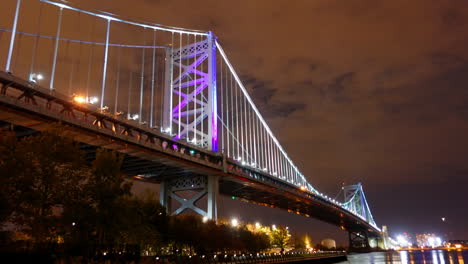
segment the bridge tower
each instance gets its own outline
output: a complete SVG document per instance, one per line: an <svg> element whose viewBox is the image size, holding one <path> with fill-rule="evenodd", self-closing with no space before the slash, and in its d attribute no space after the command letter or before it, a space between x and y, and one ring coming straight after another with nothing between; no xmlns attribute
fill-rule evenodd
<svg viewBox="0 0 468 264"><path fill-rule="evenodd" d="M206 38L176 49L171 46L166 47L166 58L163 115L163 131L173 136L174 140L183 140L218 153L218 127L216 73L216 52L215 37L213 33L209 32ZM165 179L160 186L160 203L166 207L169 214L179 214L189 209L204 217L215 220L217 219L217 201L219 193L219 178L215 175L187 175L172 179ZM193 191L198 192L188 200L178 195L178 191ZM195 204L206 196L206 211ZM179 208L172 208L172 198L180 203Z"/></svg>
<svg viewBox="0 0 468 264"><path fill-rule="evenodd" d="M365 196L361 182L354 185L347 185L342 187L345 201L342 206L354 213L369 223L375 225L375 222L372 215ZM350 249L359 251L362 250L367 250L373 247L377 247L377 243L375 239L370 239L368 233L362 230L357 231L349 230L349 245Z"/></svg>

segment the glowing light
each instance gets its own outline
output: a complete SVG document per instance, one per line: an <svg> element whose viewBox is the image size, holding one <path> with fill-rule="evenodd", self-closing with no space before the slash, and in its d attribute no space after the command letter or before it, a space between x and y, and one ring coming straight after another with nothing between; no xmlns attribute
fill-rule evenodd
<svg viewBox="0 0 468 264"><path fill-rule="evenodd" d="M73 102L74 101L77 103L81 104L86 102L86 101L85 97L81 96L74 96L73 98Z"/></svg>
<svg viewBox="0 0 468 264"><path fill-rule="evenodd" d="M408 247L409 245L409 243L407 239L402 235L398 235L397 237L397 241L400 246L403 247Z"/></svg>
<svg viewBox="0 0 468 264"><path fill-rule="evenodd" d="M132 115L130 119L135 120L139 119L139 115L137 114L133 114L135 115Z"/></svg>
<svg viewBox="0 0 468 264"><path fill-rule="evenodd" d="M202 223L206 223L208 221L208 217L206 216L204 216L202 221L204 222Z"/></svg>
<svg viewBox="0 0 468 264"><path fill-rule="evenodd" d="M231 226L236 227L240 224L239 223L237 219L235 218L234 217L231 221Z"/></svg>
<svg viewBox="0 0 468 264"><path fill-rule="evenodd" d="M98 102L100 100L96 97L91 97L88 99L89 103L94 104Z"/></svg>
<svg viewBox="0 0 468 264"><path fill-rule="evenodd" d="M305 186L301 185L303 186L300 186L300 188L303 192L304 191L306 190Z"/></svg>
<svg viewBox="0 0 468 264"><path fill-rule="evenodd" d="M275 224L273 224L272 227L273 230L277 230L275 229L277 228Z"/></svg>
<svg viewBox="0 0 468 264"><path fill-rule="evenodd" d="M74 222L72 222L72 226L75 226L77 224Z"/></svg>
<svg viewBox="0 0 468 264"><path fill-rule="evenodd" d="M42 74L37 74L36 76L37 80L42 80L44 78Z"/></svg>
<svg viewBox="0 0 468 264"><path fill-rule="evenodd" d="M195 153L195 150L191 150L188 152L192 155L196 154Z"/></svg>
<svg viewBox="0 0 468 264"><path fill-rule="evenodd" d="M261 226L262 225L258 222L257 223L256 221L255 226L258 230Z"/></svg>
<svg viewBox="0 0 468 264"><path fill-rule="evenodd" d="M455 248L459 249L460 248L463 246L460 244L455 244Z"/></svg>

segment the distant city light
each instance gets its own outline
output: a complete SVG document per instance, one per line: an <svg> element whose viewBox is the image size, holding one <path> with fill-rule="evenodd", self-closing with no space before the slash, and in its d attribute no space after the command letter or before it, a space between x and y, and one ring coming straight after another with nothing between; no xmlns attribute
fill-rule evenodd
<svg viewBox="0 0 468 264"><path fill-rule="evenodd" d="M409 242L407 238L406 238L402 235L398 235L397 237L397 241L400 246L403 247L408 247L410 243Z"/></svg>
<svg viewBox="0 0 468 264"><path fill-rule="evenodd" d="M442 239L434 234L418 234L416 235L417 245L420 247L429 247L433 248L442 246Z"/></svg>

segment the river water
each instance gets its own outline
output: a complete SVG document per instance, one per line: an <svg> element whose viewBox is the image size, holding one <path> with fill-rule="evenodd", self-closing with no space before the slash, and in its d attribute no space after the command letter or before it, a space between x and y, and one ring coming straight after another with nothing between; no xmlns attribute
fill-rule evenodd
<svg viewBox="0 0 468 264"><path fill-rule="evenodd" d="M422 251L418 250L412 251L386 252L378 252L363 254L352 254L348 255L348 262L342 262L339 264L468 264L468 251L456 250L446 251L448 250L426 250Z"/></svg>

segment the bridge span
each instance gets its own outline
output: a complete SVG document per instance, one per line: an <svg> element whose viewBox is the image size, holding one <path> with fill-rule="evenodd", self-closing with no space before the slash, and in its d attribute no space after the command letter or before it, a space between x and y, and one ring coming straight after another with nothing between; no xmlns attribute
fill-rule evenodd
<svg viewBox="0 0 468 264"><path fill-rule="evenodd" d="M369 240L381 239L382 233L375 223L361 184L344 187L346 201L342 202L330 198L313 187L289 157L274 135L249 95L214 34L209 32L180 29L119 19L102 13L95 13L47 0L10 0L10 11L0 18L0 32L9 37L0 38L0 62L5 61L4 71L0 71L0 119L3 125L13 124L32 131L43 131L56 121L66 124L69 135L82 144L91 157L96 148L108 149L124 154L123 169L130 177L161 184L161 203L172 213L177 214L189 209L211 219L216 219L218 194L223 194L261 205L283 209L303 216L316 218L340 227L349 232L351 247L369 247ZM53 36L49 21L44 23L43 13L57 17ZM190 190L198 193L191 199L185 200L176 192ZM21 23L22 15L37 18L37 24ZM206 209L197 206L196 202L206 196ZM171 200L179 201L180 206L173 209ZM383 241L380 246L387 247Z"/></svg>

